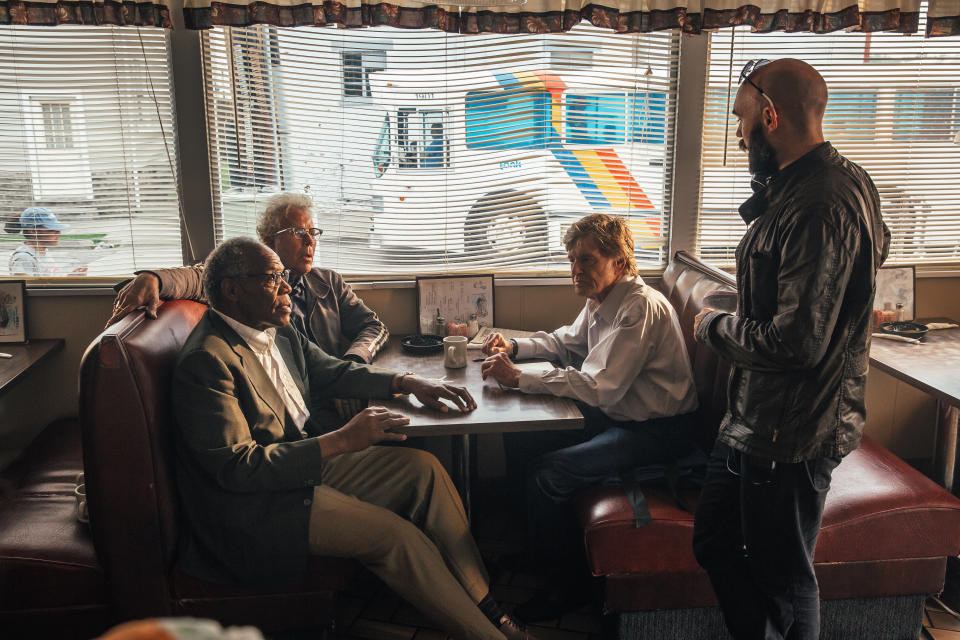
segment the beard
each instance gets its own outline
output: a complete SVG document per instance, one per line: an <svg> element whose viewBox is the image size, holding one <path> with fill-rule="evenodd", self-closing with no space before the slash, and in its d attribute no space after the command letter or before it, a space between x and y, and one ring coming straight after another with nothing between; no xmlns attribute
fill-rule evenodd
<svg viewBox="0 0 960 640"><path fill-rule="evenodd" d="M779 172L779 163L776 152L763 135L760 124L757 124L748 134L749 147L741 139L739 146L748 152L748 168L755 181L765 184L768 180Z"/></svg>

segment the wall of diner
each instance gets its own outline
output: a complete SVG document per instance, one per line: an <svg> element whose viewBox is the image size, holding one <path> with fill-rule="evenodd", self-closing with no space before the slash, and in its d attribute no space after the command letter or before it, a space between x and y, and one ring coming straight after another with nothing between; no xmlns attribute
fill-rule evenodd
<svg viewBox="0 0 960 640"><path fill-rule="evenodd" d="M100 332L114 300L110 295L91 295L87 290L53 295L28 295L28 335L37 338L65 338L65 348L27 374L11 391L0 397L0 467L6 466L16 455L44 426L57 418L77 415L77 374L83 351ZM869 414L867 432L904 458L925 458L932 451L935 402L925 394L874 369L870 374L867 396ZM495 296L496 319L501 326L531 330L555 328L574 319L583 304L568 285L497 286ZM416 297L413 288L385 288L360 286L358 292L386 323L395 337L415 333ZM917 280L917 312L920 317L942 316L960 320L960 277L928 277ZM499 437L489 437L479 443L481 474L490 476L503 474Z"/></svg>

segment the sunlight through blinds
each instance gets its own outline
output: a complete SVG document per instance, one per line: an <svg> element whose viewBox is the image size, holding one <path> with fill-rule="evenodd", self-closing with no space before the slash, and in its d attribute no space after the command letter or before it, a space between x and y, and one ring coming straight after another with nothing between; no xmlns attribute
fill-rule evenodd
<svg viewBox="0 0 960 640"><path fill-rule="evenodd" d="M758 34L739 29L711 34L701 178L698 255L717 264L732 265L735 249L746 228L736 209L750 194L746 155L737 148L736 119L730 115L741 68L748 59L794 57L810 62L825 77L830 95L824 122L824 135L841 153L869 171L880 193L883 216L893 235L888 263L960 263L960 55L960 38L925 38L920 35L840 32L824 35L793 33Z"/></svg>
<svg viewBox="0 0 960 640"><path fill-rule="evenodd" d="M668 228L678 50L677 33L618 35L583 24L566 34L462 35L386 28L353 29L255 27L211 30L203 33L209 144L219 239L254 232L256 217L269 195L281 190L306 192L314 199L316 223L324 229L318 248L317 264L353 274L397 274L483 271L549 273L567 269L562 235L571 222L588 213L603 212L628 217L634 230L638 261L643 268L663 265Z"/></svg>

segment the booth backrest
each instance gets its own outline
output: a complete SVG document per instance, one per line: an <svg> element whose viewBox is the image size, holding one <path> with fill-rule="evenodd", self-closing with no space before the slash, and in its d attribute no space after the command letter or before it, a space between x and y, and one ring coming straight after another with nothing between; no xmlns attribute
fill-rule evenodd
<svg viewBox="0 0 960 640"><path fill-rule="evenodd" d="M698 418L698 442L705 451L712 449L717 430L727 406L726 391L730 365L718 357L710 348L695 340L693 330L694 317L706 306L733 312L736 307L736 287L734 278L728 274L705 264L683 251L677 251L664 273L659 287L677 311L687 350L690 357L699 401Z"/></svg>
<svg viewBox="0 0 960 640"><path fill-rule="evenodd" d="M83 452L90 521L94 543L109 580L112 596L120 619L172 615L170 577L178 539L177 496L172 461L170 394L172 372L177 354L207 307L198 303L180 300L163 303L155 321L145 318L143 312L135 312L103 332L88 348L81 363L79 416L82 430Z"/></svg>

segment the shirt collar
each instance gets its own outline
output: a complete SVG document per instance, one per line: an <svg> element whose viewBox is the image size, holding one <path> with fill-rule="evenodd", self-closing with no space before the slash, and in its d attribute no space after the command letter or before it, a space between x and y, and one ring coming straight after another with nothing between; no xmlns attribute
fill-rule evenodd
<svg viewBox="0 0 960 640"><path fill-rule="evenodd" d="M276 329L272 327L262 331L251 327L240 322L216 309L213 309L247 344L255 353L264 353L269 351L272 347L274 343L276 335Z"/></svg>
<svg viewBox="0 0 960 640"><path fill-rule="evenodd" d="M591 299L587 301L587 306L594 315L599 317L609 324L613 323L616 317L617 313L626 294L631 285L636 282L643 284L642 280L639 276L625 275L617 282L603 301L598 304L595 300Z"/></svg>

